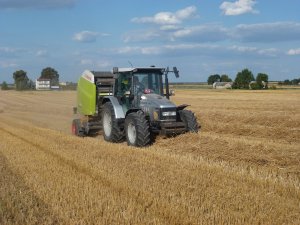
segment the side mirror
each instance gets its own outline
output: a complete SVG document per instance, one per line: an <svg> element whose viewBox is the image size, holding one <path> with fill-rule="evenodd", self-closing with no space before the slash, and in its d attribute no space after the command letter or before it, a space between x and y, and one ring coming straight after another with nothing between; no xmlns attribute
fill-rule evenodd
<svg viewBox="0 0 300 225"><path fill-rule="evenodd" d="M176 78L180 77L179 76L179 72L177 68L178 67L173 67L173 71L174 73Z"/></svg>
<svg viewBox="0 0 300 225"><path fill-rule="evenodd" d="M175 96L175 91L174 90L170 90L169 95L171 96Z"/></svg>
<svg viewBox="0 0 300 225"><path fill-rule="evenodd" d="M113 67L113 74L119 73L118 72L118 67Z"/></svg>

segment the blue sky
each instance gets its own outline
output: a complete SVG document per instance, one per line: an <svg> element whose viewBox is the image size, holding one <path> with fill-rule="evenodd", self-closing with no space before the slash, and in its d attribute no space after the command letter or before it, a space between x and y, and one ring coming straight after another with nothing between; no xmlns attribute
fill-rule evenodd
<svg viewBox="0 0 300 225"><path fill-rule="evenodd" d="M208 76L215 73L227 74L234 79L237 72L248 67L255 75L260 72L268 73L270 80L292 79L300 76L300 0L229 0L225 1L221 0L125 0L121 1L79 0L0 0L0 81L13 82L12 75L14 71L21 69L25 70L29 78L33 80L39 77L42 69L49 66L54 68L59 72L61 81L76 81L80 75L85 69L96 70L111 70L113 66L130 67L129 60L135 67L155 65L159 67L177 66L180 71L181 78L171 81L181 81L194 82L206 81Z"/></svg>

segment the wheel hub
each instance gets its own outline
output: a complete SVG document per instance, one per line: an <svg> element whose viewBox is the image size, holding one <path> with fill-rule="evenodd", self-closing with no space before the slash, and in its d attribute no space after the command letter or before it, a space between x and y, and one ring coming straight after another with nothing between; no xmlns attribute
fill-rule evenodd
<svg viewBox="0 0 300 225"><path fill-rule="evenodd" d="M136 141L136 128L134 124L132 123L134 122L132 122L128 124L127 132L128 138L131 144L134 144Z"/></svg>
<svg viewBox="0 0 300 225"><path fill-rule="evenodd" d="M106 136L110 136L112 131L112 120L110 115L108 115L110 114L106 112L105 114L104 112L103 121L103 129Z"/></svg>

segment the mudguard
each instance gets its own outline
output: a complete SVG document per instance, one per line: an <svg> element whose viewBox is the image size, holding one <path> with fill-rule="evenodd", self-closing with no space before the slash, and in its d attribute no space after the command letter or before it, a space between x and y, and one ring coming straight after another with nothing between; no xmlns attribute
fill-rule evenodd
<svg viewBox="0 0 300 225"><path fill-rule="evenodd" d="M118 99L116 97L112 96L106 96L103 100L104 102L108 100L112 103L113 106L116 119L123 119L125 118L125 114L122 107L119 103Z"/></svg>

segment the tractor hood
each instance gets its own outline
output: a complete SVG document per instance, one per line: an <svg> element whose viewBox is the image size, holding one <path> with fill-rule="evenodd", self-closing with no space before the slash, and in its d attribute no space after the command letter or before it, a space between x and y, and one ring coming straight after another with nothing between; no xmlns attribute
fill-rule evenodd
<svg viewBox="0 0 300 225"><path fill-rule="evenodd" d="M176 108L176 105L166 98L160 95L156 94L143 94L141 97L141 106L147 107L162 108Z"/></svg>

